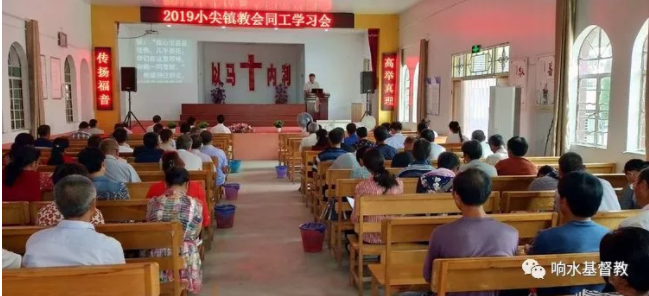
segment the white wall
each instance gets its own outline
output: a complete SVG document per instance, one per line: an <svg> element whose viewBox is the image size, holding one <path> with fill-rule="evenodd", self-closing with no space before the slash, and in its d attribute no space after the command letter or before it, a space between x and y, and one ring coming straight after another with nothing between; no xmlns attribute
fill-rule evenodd
<svg viewBox="0 0 649 296"><path fill-rule="evenodd" d="M467 0L424 0L400 15L400 46L405 49L405 59L408 64L417 63L419 54L419 39L430 39L428 71L430 77L441 76L440 115L430 117L432 127L442 134L448 134L448 124L452 119L452 93L451 58L452 54L470 51L472 45L480 44L484 47L510 42L511 47L511 58L527 57L529 61L528 70L529 75L525 110L521 110L521 135L526 137L530 143L530 153L536 155L542 154L546 136L551 123L552 111L539 111L534 108L535 65L537 56L553 54L554 50L555 20L555 0Z"/></svg>
<svg viewBox="0 0 649 296"><path fill-rule="evenodd" d="M632 158L644 158L644 156L636 153L626 153L628 137L635 136L627 134L627 127L637 123L629 121L629 93L631 66L631 60L634 43L642 26L649 17L649 1L641 0L610 1L605 0L578 0L577 5L576 32L577 37L589 26L596 25L602 28L610 39L612 46L613 59L611 77L611 85L608 144L606 149L588 147L572 145L571 150L580 154L589 161L608 162L616 162L620 171L625 162Z"/></svg>
<svg viewBox="0 0 649 296"><path fill-rule="evenodd" d="M7 64L7 55L10 47L15 41L25 50L25 19L33 19L39 22L41 54L46 56L48 99L44 101L45 113L45 123L50 125L52 129L52 134L66 133L77 129L79 120L88 120L89 118L81 118L82 111L92 107L92 93L87 91L82 92L83 87L92 87L87 85L83 86L79 73L83 59L91 66L91 40L90 17L90 5L81 0L58 0L55 6L50 0L9 0L3 2L2 32L3 46L2 66L3 70L3 103L2 107L3 117L2 125L3 135L3 143L12 142L15 136L20 131L11 131L9 108L9 98ZM75 122L67 123L65 116L65 100L51 100L50 56L61 59L61 81L63 81L63 70L65 59L70 55L74 62L74 81L73 97L75 108ZM60 30L68 35L68 48L62 48L57 45L57 34ZM88 83L92 80L84 80L83 83ZM87 117L90 113L83 111Z"/></svg>
<svg viewBox="0 0 649 296"><path fill-rule="evenodd" d="M300 104L303 100L302 90L304 83L301 78L304 74L304 45L298 44L274 44L240 43L202 42L202 53L203 88L203 102L212 103L210 91L214 88L211 81L212 64L220 63L221 79L224 83L224 87L227 96L226 103L233 104L273 104L275 99L275 86L267 84L267 70L272 63L277 72L277 83L281 85L282 73L282 65L287 64L291 65L291 82L287 90L288 94L288 104ZM247 62L249 53L253 55L256 63L261 63L262 68L254 70L255 90L250 92L248 79L249 75L248 69L239 67L241 62ZM226 82L226 63L235 63L235 85Z"/></svg>
<svg viewBox="0 0 649 296"><path fill-rule="evenodd" d="M163 26L153 26L160 32L157 36L167 38L180 38L189 40L196 45L200 42L270 43L275 44L304 44L304 70L297 69L293 72L316 73L319 84L332 95L329 104L329 119L349 119L351 115L351 102L362 102L359 74L363 69L363 58L369 58L369 51L364 31L348 30L331 30L327 32L315 30L229 29L212 28L208 27L174 26L170 28ZM204 81L209 81L205 75L211 76L211 72L203 73L204 64L210 62L197 59L198 76L195 81L173 91L159 86L157 92L145 96L138 91L133 100L133 110L142 119L147 120L154 114L167 114L163 118L171 120L179 120L181 103L203 103L203 99L210 94L205 94ZM120 65L132 65L134 61L135 51L126 49L129 41L120 40ZM130 30L120 29L120 37L141 35L145 29L149 29L149 25L122 25ZM246 77L237 73L237 83L247 83ZM201 47L197 45L197 54L192 56L202 57ZM309 78L297 77L298 84L302 84ZM229 94L227 103L237 103L232 101ZM224 65L222 65L222 75L225 75ZM261 81L257 81L258 88ZM121 98L124 102L124 93Z"/></svg>

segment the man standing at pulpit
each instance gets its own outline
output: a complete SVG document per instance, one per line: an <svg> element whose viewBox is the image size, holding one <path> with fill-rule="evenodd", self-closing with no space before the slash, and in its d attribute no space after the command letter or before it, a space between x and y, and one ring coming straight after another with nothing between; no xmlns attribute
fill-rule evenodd
<svg viewBox="0 0 649 296"><path fill-rule="evenodd" d="M320 88L319 83L315 81L316 75L312 73L310 74L309 75L309 81L305 83L304 88L305 95L311 93L312 89L318 89Z"/></svg>

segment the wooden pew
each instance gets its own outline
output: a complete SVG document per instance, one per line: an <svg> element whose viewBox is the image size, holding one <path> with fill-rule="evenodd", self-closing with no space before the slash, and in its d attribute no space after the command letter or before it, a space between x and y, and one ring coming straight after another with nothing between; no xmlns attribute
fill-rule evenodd
<svg viewBox="0 0 649 296"><path fill-rule="evenodd" d="M289 180L294 183L297 174L299 169L305 169L305 167L302 167L301 154L299 151L299 149L301 142L301 138L288 138L288 150L285 156L285 163L287 167L287 172Z"/></svg>
<svg viewBox="0 0 649 296"><path fill-rule="evenodd" d="M592 174L612 174L617 172L616 169L616 163L584 163L586 170L587 171ZM546 164L538 164L534 163L539 167L545 165L549 165L558 171L559 167L558 163Z"/></svg>
<svg viewBox="0 0 649 296"><path fill-rule="evenodd" d="M620 210L622 211L604 212L599 212L594 216L591 219L595 222L611 230L617 229L622 221L628 218L638 215L640 212L640 210ZM561 224L565 223L565 218L560 215L559 220Z"/></svg>
<svg viewBox="0 0 649 296"><path fill-rule="evenodd" d="M205 182L206 196L212 196L212 188L209 184L212 177L213 171L207 170L200 171L189 171L190 180L202 180ZM137 172L142 182L151 182L160 181L164 180L164 172L160 171L148 171L144 172Z"/></svg>
<svg viewBox="0 0 649 296"><path fill-rule="evenodd" d="M500 208L503 213L509 213L519 211L529 212L542 211L554 211L555 198L555 191L505 191L501 193L501 203Z"/></svg>
<svg viewBox="0 0 649 296"><path fill-rule="evenodd" d="M120 242L124 250L144 250L162 248L168 248L172 249L173 257L155 257L131 259L126 260L127 263L158 263L160 270L173 270L173 282L160 284L162 294L180 295L185 288L179 281L179 272L182 268L184 264L183 260L180 256L180 249L183 239L182 225L178 222L167 222L159 223L149 222L147 223L134 223L114 224L96 225L96 231L112 237ZM46 228L34 226L22 226L18 227L3 227L2 232L2 247L10 251L20 254L24 254L26 243L29 237L36 232Z"/></svg>
<svg viewBox="0 0 649 296"><path fill-rule="evenodd" d="M426 285L422 272L426 251L425 249L407 251L399 250L398 244L423 242L427 242L434 230L438 227L458 220L462 216L454 216L422 217L414 217L394 218L382 221L381 235L385 243L384 257L381 263L369 265L369 269L372 275L372 295L378 295L378 286L385 286L386 295L390 295L391 287L395 286ZM557 225L558 217L557 213L526 213L524 214L495 214L490 217L516 228L519 234L519 239L532 239L540 231Z"/></svg>
<svg viewBox="0 0 649 296"><path fill-rule="evenodd" d="M308 199L310 196L310 191L314 189L314 180L313 176L309 176L308 172L309 172L316 156L317 156L320 151L304 150L301 154L302 168L301 172L302 176L301 181L301 189L304 201L307 207L308 205Z"/></svg>
<svg viewBox="0 0 649 296"><path fill-rule="evenodd" d="M107 201L97 201L97 207L101 212L106 223L121 223L131 221L142 222L146 220L147 204L148 200L144 199L138 200L129 200ZM35 224L35 220L39 211L50 203L49 201L44 201L42 202L33 202L29 204L31 216L33 217L32 224Z"/></svg>
<svg viewBox="0 0 649 296"><path fill-rule="evenodd" d="M30 221L29 202L19 201L17 202L2 202L2 226L16 226L29 225Z"/></svg>
<svg viewBox="0 0 649 296"><path fill-rule="evenodd" d="M531 182L537 177L530 175L528 176L498 176L492 178L492 191L527 191ZM623 174L593 174L597 177L605 180L611 183L612 187L616 188L623 187L627 185L626 176Z"/></svg>
<svg viewBox="0 0 649 296"><path fill-rule="evenodd" d="M597 284L604 284L602 276L585 276L581 273L574 276L558 276L550 273L552 263L560 262L599 262L599 253L583 253L581 254L539 255L532 256L468 258L436 259L433 263L433 275L430 287L438 296L444 296L448 293L455 292L470 292L501 290L558 287ZM542 281L529 275L525 275L521 268L522 262L527 259L535 259L539 265L545 268L546 274Z"/></svg>
<svg viewBox="0 0 649 296"><path fill-rule="evenodd" d="M86 295L90 292L96 296L111 296L115 295L132 296L158 296L160 292L159 266L155 263L128 263L130 264L68 267L36 268L27 268L8 270L3 270L2 276L3 290L6 295L21 296L37 296L46 295L53 296L76 295Z"/></svg>
<svg viewBox="0 0 649 296"><path fill-rule="evenodd" d="M459 213L460 211L455 203L454 199L450 193L442 194L414 194L392 195L379 195L363 196L356 198L355 205L358 216L358 223L355 223L354 228L358 236L348 236L350 243L350 281L357 286L359 292L359 296L362 296L363 286L363 256L368 255L380 255L384 250L384 244L365 244L362 238L365 233L381 233L381 222L368 222L364 221L365 217L372 216L393 215L397 216L421 214L438 214ZM484 210L489 213L495 212L499 211L499 192L493 192L483 206ZM404 249L422 249L422 245L415 244L413 245L403 245Z"/></svg>

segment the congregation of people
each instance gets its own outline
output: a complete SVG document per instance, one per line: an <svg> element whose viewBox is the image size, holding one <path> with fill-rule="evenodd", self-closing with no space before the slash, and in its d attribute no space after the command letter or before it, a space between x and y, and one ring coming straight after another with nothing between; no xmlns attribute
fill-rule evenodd
<svg viewBox="0 0 649 296"><path fill-rule="evenodd" d="M162 126L160 116L153 117L154 125L147 127L140 146L130 147L127 141L132 132L122 124L116 124L113 132L109 135L97 128L97 119L79 123L79 130L66 137L51 138L49 125L43 125L38 128L37 139L27 132L17 135L8 153L3 156L3 172L2 189L4 202L15 201L40 202L44 193L52 192L54 201L39 210L35 222L37 226L51 227L33 234L27 242L24 257L3 249L3 268L73 266L119 264L125 263L124 251L117 240L95 231L95 226L105 223L103 215L97 207L97 201L130 199L127 183L141 183L138 173L123 155L132 155L135 163L159 163L165 179L151 185L146 195L148 201L146 222L163 222L180 221L184 232L181 249L186 268L181 271L181 278L189 292L200 293L202 282L201 260L199 256L200 237L201 229L210 225L211 220L205 188L199 181L190 181L189 171L203 170L203 163L211 163L216 176L216 186L224 185L228 168L228 157L225 151L213 145L213 131L220 133L230 133L223 125L224 119L220 114L219 123L211 131L193 127L189 122L183 123L182 134L173 140L174 131ZM87 145L74 158L66 154L71 141L87 141ZM171 256L171 249L146 250L141 256L152 257ZM161 283L171 281L171 271L161 270ZM55 166L53 173L40 172L38 168L42 165ZM51 152L49 158L41 159L45 151ZM212 157L218 162L215 166Z"/></svg>
<svg viewBox="0 0 649 296"><path fill-rule="evenodd" d="M495 134L488 137L480 130L473 131L470 139L463 134L459 122L449 123L449 135L445 143L460 143L462 158L435 142L437 133L430 129L426 122L421 122L417 129L418 137L404 136L401 122L385 123L372 130L376 142L368 141L368 130L351 123L345 129L335 128L327 133L314 122L308 126L309 135L301 140L300 150L322 151L315 158L311 171L316 173L320 162L332 162L330 169L351 169L351 179L364 179L355 186L354 200L366 195L400 195L404 193L403 178L417 178L417 193L451 193L462 215L461 219L436 228L431 235L422 273L426 281L431 282L432 264L435 259L447 258L510 256L520 255L518 248L519 237L516 229L489 217L483 207L492 192L492 177L533 175L537 177L529 186L530 191L555 191L555 210L568 222L540 232L532 242L524 247L524 254L533 255L600 252L602 259L624 260L635 273L632 277L607 277L607 285L577 286L539 289L538 295L573 295L583 290L633 292L625 295L645 295L649 290L649 232L649 162L633 158L625 164L624 171L628 182L619 200L610 183L587 172L582 157L572 151L559 157L558 171L549 166L538 167L526 158L529 146L525 137L515 136L505 142L501 135ZM635 217L626 218L613 233L590 219L597 213L623 210L641 209ZM362 240L368 244L383 244L381 233L364 233ZM392 216L368 216L364 222L379 222ZM386 161L391 161L391 167L402 168L397 174L391 174L386 167ZM358 223L357 208L353 208L350 221ZM429 292L408 292L401 295L433 295ZM493 293L466 293L466 295L497 295Z"/></svg>

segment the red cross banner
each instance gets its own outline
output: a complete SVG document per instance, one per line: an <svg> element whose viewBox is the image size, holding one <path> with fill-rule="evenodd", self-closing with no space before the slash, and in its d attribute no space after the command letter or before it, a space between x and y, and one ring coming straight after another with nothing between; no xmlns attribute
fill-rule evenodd
<svg viewBox="0 0 649 296"><path fill-rule="evenodd" d="M382 71L381 75L382 79L381 106L381 110L386 111L390 111L394 110L397 99L397 65L397 52L391 53L383 53L381 63L382 61Z"/></svg>
<svg viewBox="0 0 649 296"><path fill-rule="evenodd" d="M255 79L254 77L255 69L259 69L263 67L261 63L256 63L253 54L249 54L248 57L248 62L244 62L240 63L240 67L243 68L248 68L249 88L250 92L255 90Z"/></svg>
<svg viewBox="0 0 649 296"><path fill-rule="evenodd" d="M112 49L109 47L94 47L94 63L95 67L94 74L95 82L96 106L97 110L113 110L113 91L112 86L113 86L112 63Z"/></svg>

